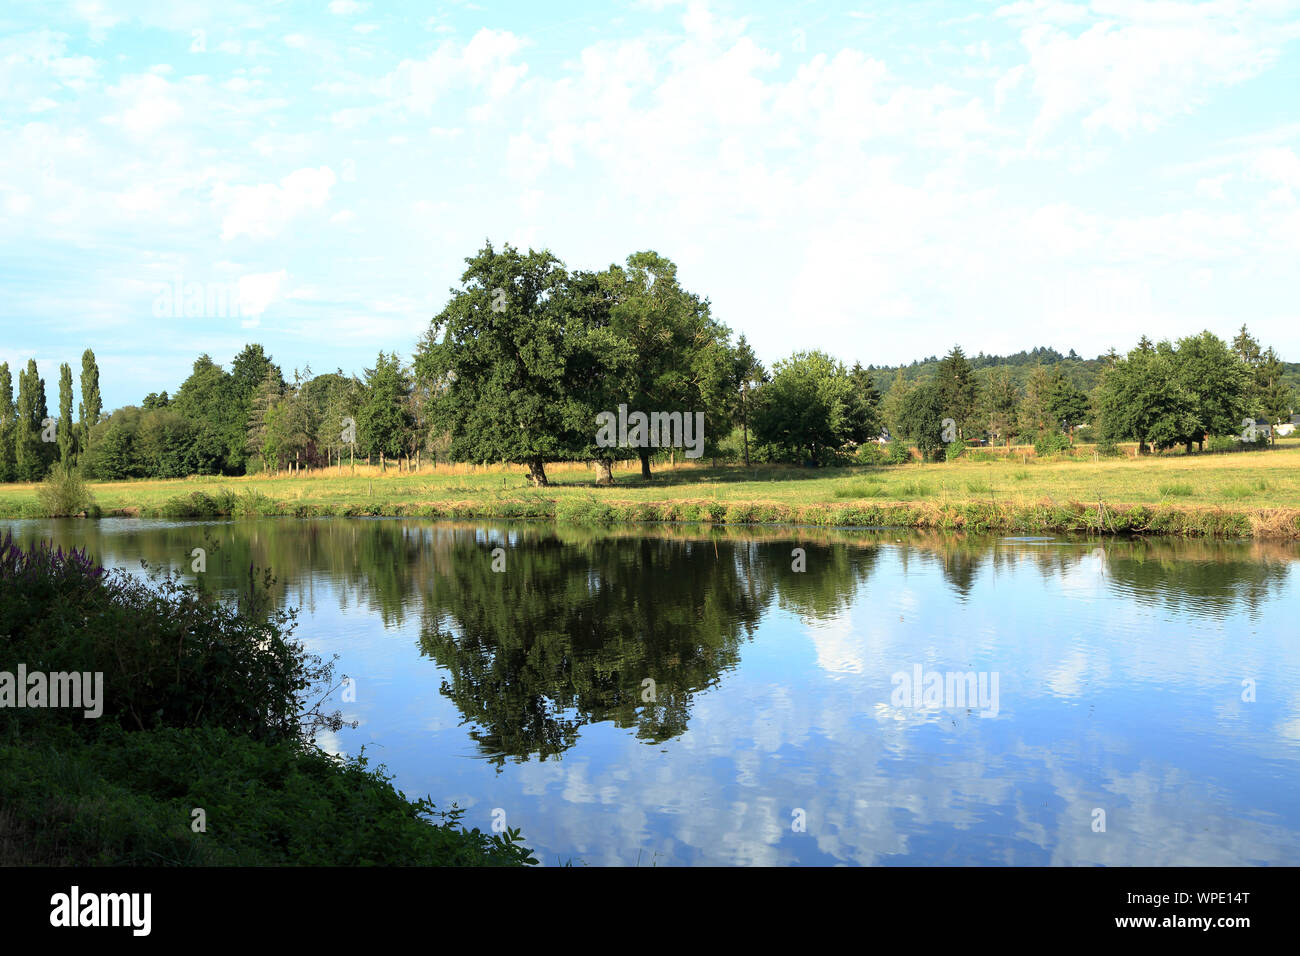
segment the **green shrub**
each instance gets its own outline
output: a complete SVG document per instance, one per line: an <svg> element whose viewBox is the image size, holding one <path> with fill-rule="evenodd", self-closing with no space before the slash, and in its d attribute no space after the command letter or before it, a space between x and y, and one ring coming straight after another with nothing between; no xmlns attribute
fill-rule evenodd
<svg viewBox="0 0 1300 956"><path fill-rule="evenodd" d="M163 502L158 509L160 516L170 518L213 518L233 514L237 505L235 495L228 490L222 490L213 495L200 491L195 491L187 495L174 497Z"/></svg>
<svg viewBox="0 0 1300 956"><path fill-rule="evenodd" d="M90 512L94 505L94 498L77 468L59 462L52 469L38 489L38 507L42 517L68 517Z"/></svg>
<svg viewBox="0 0 1300 956"><path fill-rule="evenodd" d="M237 516L274 516L282 513L279 505L272 499L266 495L254 489L248 489L232 500L231 513Z"/></svg>
<svg viewBox="0 0 1300 956"><path fill-rule="evenodd" d="M892 464L906 464L913 460L911 450L905 442L895 439L890 442L887 447L886 458L887 463Z"/></svg>
<svg viewBox="0 0 1300 956"><path fill-rule="evenodd" d="M855 457L858 464L867 465L880 465L886 463L888 457L886 452L878 442L868 441L858 446Z"/></svg>
<svg viewBox="0 0 1300 956"><path fill-rule="evenodd" d="M1058 431L1049 431L1040 434L1035 440L1033 446L1038 457L1047 457L1063 453L1070 449L1070 444L1066 435Z"/></svg>
<svg viewBox="0 0 1300 956"><path fill-rule="evenodd" d="M610 523L616 519L614 511L610 506L593 498L573 498L561 499L556 506L556 520L575 523Z"/></svg>

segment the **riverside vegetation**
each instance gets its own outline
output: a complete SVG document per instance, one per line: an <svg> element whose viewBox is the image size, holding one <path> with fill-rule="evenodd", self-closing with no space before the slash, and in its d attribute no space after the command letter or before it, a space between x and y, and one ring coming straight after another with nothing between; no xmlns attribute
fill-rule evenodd
<svg viewBox="0 0 1300 956"><path fill-rule="evenodd" d="M276 477L196 477L188 479L97 483L92 488L78 485L0 485L0 517L43 517L62 514L180 518L235 516L406 516L436 518L539 518L573 522L696 521L733 524L792 523L831 526L897 526L974 531L1127 533L1276 538L1300 538L1300 440L1290 439L1267 450L1245 453L1103 457L1083 448L1078 456L1035 456L1030 448L1008 456L969 448L954 461L819 469L773 466L711 468L697 465L664 467L649 482L640 477L635 460L612 472L614 487L594 487L595 471L581 464L555 465L549 486L535 488L521 469L507 466L437 466L411 471L347 466Z"/></svg>
<svg viewBox="0 0 1300 956"><path fill-rule="evenodd" d="M316 734L341 728L341 716L321 710L334 670L292 638L294 613L269 608L270 576L251 580L235 606L168 576L148 582L97 566L83 551L18 546L9 534L0 538L0 672L103 672L103 716L87 720L80 709L30 708L0 710L0 865L516 865L536 862L515 829L492 835L459 827L460 808L439 809L426 799L408 800L364 757L333 757L316 745Z"/></svg>

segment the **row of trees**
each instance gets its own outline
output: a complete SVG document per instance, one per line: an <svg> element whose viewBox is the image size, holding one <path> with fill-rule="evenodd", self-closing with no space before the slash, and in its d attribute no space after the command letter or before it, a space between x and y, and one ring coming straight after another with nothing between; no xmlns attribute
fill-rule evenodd
<svg viewBox="0 0 1300 956"><path fill-rule="evenodd" d="M1283 365L1272 348L1263 350L1244 326L1230 347L1209 332L1172 343L1165 341L1153 345L1146 337L1124 358L1115 357L1104 378L1097 405L1107 436L1138 440L1140 447L1168 448L1181 444L1190 452L1197 445L1203 450L1207 438L1248 432L1247 421L1272 426L1289 419L1295 398L1293 389L1283 380Z"/></svg>
<svg viewBox="0 0 1300 956"><path fill-rule="evenodd" d="M420 396L413 387L410 371L395 355L379 354L375 369L366 370L364 378L345 375L342 370L314 376L309 368L293 372L290 381L260 345L250 344L238 353L228 372L206 355L200 357L174 397L165 393L147 395L141 407L127 406L108 415L93 431L85 469L90 476L105 479L140 477L177 477L192 474L238 474L285 468L316 467L342 461L344 457L391 458L419 453L422 417Z"/></svg>
<svg viewBox="0 0 1300 956"><path fill-rule="evenodd" d="M91 430L100 417L102 406L99 390L99 372L93 352L87 348L82 357L80 382L82 396L77 420L73 416L73 380L71 367L64 362L60 368L59 391L59 414L57 419L50 416L47 404L46 385L33 358L18 373L18 391L15 399L13 376L8 363L0 363L0 482L40 480L57 464L73 468L82 450L87 447Z"/></svg>
<svg viewBox="0 0 1300 956"><path fill-rule="evenodd" d="M1090 394L1077 387L1061 365L1034 367L1024 388L1017 386L1009 369L995 366L978 376L958 346L941 361L934 376L915 385L904 378L901 368L883 403L884 418L896 432L918 446L924 455L938 453L954 438L984 437L994 441L1039 441L1045 435L1067 434L1072 442L1077 426L1091 422L1093 436L1102 441L1137 441L1141 452L1184 445L1188 453L1217 436L1242 436L1253 441L1251 423L1273 426L1288 419L1295 404L1295 391L1284 379L1285 367L1272 348L1263 349L1244 325L1230 346L1210 332L1155 344L1145 337L1124 357L1112 350L1105 358L1100 380ZM945 418L954 424L956 435L943 435Z"/></svg>
<svg viewBox="0 0 1300 956"><path fill-rule="evenodd" d="M845 458L887 433L936 456L955 441L1071 441L1086 422L1094 439L1139 441L1141 448L1203 447L1208 437L1240 433L1245 418L1272 424L1289 416L1294 398L1283 363L1243 328L1230 346L1208 332L1170 342L1141 341L1129 354L1101 356L1091 379L1088 360L1044 350L1022 353L1004 365L968 359L959 346L942 358L896 369L882 390L879 367L846 364L821 351L800 351L765 370L747 343L712 316L709 301L682 287L673 262L649 250L598 272L569 271L551 253L488 245L476 253L407 364L395 353L381 353L363 376L295 370L289 379L260 345L248 344L226 369L202 354L175 394L150 394L141 403L101 415L98 368L89 349L82 357L80 416L74 425L72 374L66 363L60 369L59 416L51 419L35 361L20 370L16 402L8 365L0 365L0 480L40 480L58 461L93 478L169 477L331 465L359 457L374 461L434 459L522 464L535 484L545 485L548 461L594 461L600 483L611 483L614 461L635 458L647 478L656 455L676 456L678 450L643 444L612 448L597 442L596 415L625 405L634 411L704 415L703 454L749 460L822 463Z"/></svg>

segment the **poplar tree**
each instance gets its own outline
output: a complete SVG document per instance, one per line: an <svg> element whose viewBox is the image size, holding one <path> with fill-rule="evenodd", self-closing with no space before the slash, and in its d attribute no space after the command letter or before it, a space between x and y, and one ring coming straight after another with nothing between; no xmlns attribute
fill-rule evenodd
<svg viewBox="0 0 1300 956"><path fill-rule="evenodd" d="M16 407L14 403L12 377L8 363L0 363L0 482L10 482L16 479Z"/></svg>
<svg viewBox="0 0 1300 956"><path fill-rule="evenodd" d="M77 454L77 428L73 420L73 388L71 367L66 363L60 365L60 402L59 406L60 410L57 428L57 433L60 461L66 468L74 462Z"/></svg>
<svg viewBox="0 0 1300 956"><path fill-rule="evenodd" d="M102 407L99 383L99 371L93 351L87 348L83 353L81 363L79 417L79 436L78 447L83 452L89 449L92 429L98 422Z"/></svg>
<svg viewBox="0 0 1300 956"><path fill-rule="evenodd" d="M40 481L44 476L53 456L47 449L51 445L42 441L43 422L48 416L44 382L39 375L35 359L29 359L26 368L20 373L17 404L16 453L17 478L21 481Z"/></svg>

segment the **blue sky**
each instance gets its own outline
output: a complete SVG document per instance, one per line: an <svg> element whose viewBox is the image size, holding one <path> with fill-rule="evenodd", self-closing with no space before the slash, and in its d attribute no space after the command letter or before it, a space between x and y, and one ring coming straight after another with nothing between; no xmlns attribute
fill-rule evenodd
<svg viewBox="0 0 1300 956"><path fill-rule="evenodd" d="M848 362L899 363L961 345L971 354L1050 345L1087 355L1208 328L1227 338L1244 322L1291 361L1300 360L1300 1L755 4L648 2L586 4L110 3L89 1L0 7L0 361L38 360L49 390L59 363L96 350L109 408L179 385L201 351L226 364L246 341L261 341L285 369L361 371L380 349L408 355L483 240L550 249L572 268L602 268L644 248L676 260L681 278L770 362L800 348L825 348Z"/></svg>

